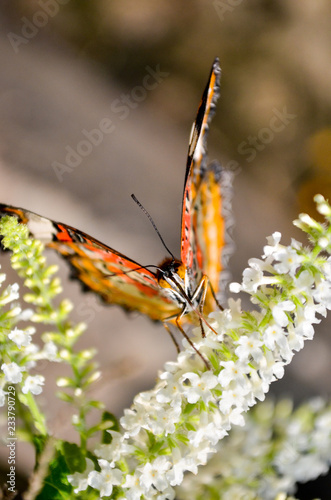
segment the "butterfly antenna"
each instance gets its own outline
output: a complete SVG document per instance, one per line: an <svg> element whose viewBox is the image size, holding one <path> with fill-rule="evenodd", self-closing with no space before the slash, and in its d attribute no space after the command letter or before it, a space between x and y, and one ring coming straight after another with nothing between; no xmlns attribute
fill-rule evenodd
<svg viewBox="0 0 331 500"><path fill-rule="evenodd" d="M145 266L140 266L136 268L130 269L127 271L121 271L110 273L103 276L106 277L110 277L122 275L128 275L129 273L137 271L143 269L147 270L150 268L154 268L162 272L162 269L155 265L147 265Z"/></svg>
<svg viewBox="0 0 331 500"><path fill-rule="evenodd" d="M169 249L165 243L157 227L148 211L145 208L139 201L134 194L131 194L131 197L147 217L152 225L155 231L160 239L162 243L162 244L166 250L171 256L173 260L176 260L173 254Z"/></svg>

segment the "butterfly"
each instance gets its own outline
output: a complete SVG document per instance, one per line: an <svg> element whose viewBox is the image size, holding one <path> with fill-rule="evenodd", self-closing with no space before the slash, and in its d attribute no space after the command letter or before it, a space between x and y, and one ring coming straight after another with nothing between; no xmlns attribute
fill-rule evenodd
<svg viewBox="0 0 331 500"><path fill-rule="evenodd" d="M210 121L214 113L219 93L221 71L217 57L213 64L207 84L202 96L190 137L183 192L180 259L176 259L168 249L170 256L161 262L160 266L143 266L85 233L69 225L53 221L23 209L0 204L0 216L13 215L28 226L31 236L40 240L63 257L70 265L73 272L73 278L77 279L84 285L84 289L94 292L108 304L116 304L128 311L137 311L154 320L163 322L173 338L168 325L174 322L187 338L181 324L186 321L208 325L205 315L214 309L219 288L220 274L222 270L222 253L225 241L225 223L222 211L222 179L225 173L217 162L207 165L207 137Z"/></svg>

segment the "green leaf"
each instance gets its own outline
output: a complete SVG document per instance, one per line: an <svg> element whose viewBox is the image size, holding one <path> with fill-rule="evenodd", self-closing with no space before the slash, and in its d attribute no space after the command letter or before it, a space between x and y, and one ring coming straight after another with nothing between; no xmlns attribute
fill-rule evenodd
<svg viewBox="0 0 331 500"><path fill-rule="evenodd" d="M100 409L100 410L104 408L104 403L101 402L97 400L91 400L93 401L88 401L87 405L93 408L95 408Z"/></svg>
<svg viewBox="0 0 331 500"><path fill-rule="evenodd" d="M190 422L186 422L185 425L186 429L189 431L196 431L196 427L191 423Z"/></svg>
<svg viewBox="0 0 331 500"><path fill-rule="evenodd" d="M61 391L57 391L59 392L56 392L56 396L60 399L66 402L71 403L73 402L73 397Z"/></svg>
<svg viewBox="0 0 331 500"><path fill-rule="evenodd" d="M82 473L86 468L86 464L85 457L80 448L74 443L65 442L62 443L62 449L64 457L70 473L78 472Z"/></svg>
<svg viewBox="0 0 331 500"><path fill-rule="evenodd" d="M109 422L108 430L118 431L120 430L119 423L117 419L112 413L105 411L102 415L101 421L104 422ZM110 444L112 440L112 437L110 433L105 429L102 434L101 442L104 444Z"/></svg>
<svg viewBox="0 0 331 500"><path fill-rule="evenodd" d="M156 455L160 452L161 448L164 446L165 440L162 439L162 440L157 441L151 446L149 451L150 451L151 454Z"/></svg>
<svg viewBox="0 0 331 500"><path fill-rule="evenodd" d="M189 443L189 439L184 435L179 433L177 434L176 435L177 439L186 445Z"/></svg>
<svg viewBox="0 0 331 500"><path fill-rule="evenodd" d="M187 415L193 411L196 407L196 406L197 405L193 404L188 403L183 410L183 415Z"/></svg>
<svg viewBox="0 0 331 500"><path fill-rule="evenodd" d="M36 453L36 464L38 464L39 458L44 449L46 442L48 438L47 437L42 435L38 435L34 434L32 440L35 447Z"/></svg>
<svg viewBox="0 0 331 500"><path fill-rule="evenodd" d="M67 477L70 472L63 455L58 449L55 456L49 465L48 475L44 479L42 489L36 497L36 500L68 500L71 498L75 498L73 495L73 488L69 483Z"/></svg>
<svg viewBox="0 0 331 500"><path fill-rule="evenodd" d="M80 448L75 444L67 442L58 442L56 454L49 464L48 475L44 478L42 489L37 496L35 500L70 500L82 498L82 499L89 498L89 500L100 498L98 494L94 494L91 489L91 495L84 492L82 496L73 493L73 489L68 481L67 476L75 472L84 472L86 465L85 457Z"/></svg>

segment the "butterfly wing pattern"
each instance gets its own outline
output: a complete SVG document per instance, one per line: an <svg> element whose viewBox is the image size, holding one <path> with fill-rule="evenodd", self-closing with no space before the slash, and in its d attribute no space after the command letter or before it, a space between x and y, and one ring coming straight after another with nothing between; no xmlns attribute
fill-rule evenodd
<svg viewBox="0 0 331 500"><path fill-rule="evenodd" d="M216 161L207 165L207 138L210 122L213 116L219 95L221 70L218 59L214 60L209 79L201 100L196 118L192 129L189 147L185 178L181 238L181 260L186 267L191 290L199 284L204 277L208 277L208 285L204 302L204 312L209 313L215 306L215 296L219 289L221 271L223 270L222 261L222 253L224 248L226 236L226 228L223 213L223 205L222 186L227 183L228 172L224 171Z"/></svg>
<svg viewBox="0 0 331 500"><path fill-rule="evenodd" d="M13 215L28 226L31 236L40 240L48 247L60 254L70 265L73 272L72 277L79 280L85 289L97 293L107 304L116 304L128 311L137 311L154 320L163 322L175 319L179 327L178 319L188 313L187 320L194 321L194 312L201 318L202 312L209 312L215 305L213 291L217 294L221 267L221 256L224 243L224 227L221 190L223 171L217 163L206 164L206 142L209 125L219 94L220 69L218 59L215 59L207 85L202 97L191 134L185 178L182 211L181 246L181 260L167 259L160 265L155 273L83 232L65 224L52 221L27 210L0 204L0 216Z"/></svg>
<svg viewBox="0 0 331 500"><path fill-rule="evenodd" d="M215 59L208 82L200 102L195 122L193 123L189 145L184 185L184 190L182 206L181 250L181 260L189 270L196 267L193 262L194 258L194 250L195 244L193 218L193 200L195 200L197 191L199 187L203 174L206 168L206 143L209 124L213 114L219 94L220 70L218 59Z"/></svg>
<svg viewBox="0 0 331 500"><path fill-rule="evenodd" d="M147 269L142 269L139 264L130 259L83 232L65 224L52 221L26 210L0 204L0 215L14 215L23 223L27 225L31 235L61 255L71 266L73 278L78 280L84 285L84 289L95 292L108 304L117 304L128 311L135 310L148 316L153 320L163 320L179 312L179 308L175 306L159 286L155 275Z"/></svg>

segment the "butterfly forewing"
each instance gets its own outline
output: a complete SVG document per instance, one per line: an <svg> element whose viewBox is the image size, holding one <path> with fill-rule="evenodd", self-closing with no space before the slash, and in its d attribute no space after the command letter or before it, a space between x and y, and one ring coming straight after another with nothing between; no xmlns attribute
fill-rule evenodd
<svg viewBox="0 0 331 500"><path fill-rule="evenodd" d="M197 213L206 198L204 197L196 204L197 194L198 193L207 168L206 156L207 150L207 138L209 125L215 109L219 93L220 76L221 72L218 59L215 59L207 84L200 103L196 119L193 125L189 147L185 179L182 210L181 249L181 260L186 267L189 279L194 282L193 286L198 284L204 274L208 276L207 272L208 268L204 269L203 262L207 260L202 258L202 243L201 238L199 243L197 233L202 220L201 216L197 218ZM217 218L213 219L212 224L222 223L222 217L220 211Z"/></svg>
<svg viewBox="0 0 331 500"><path fill-rule="evenodd" d="M170 299L159 285L155 275L147 269L143 268L137 263L90 236L76 229L65 224L55 222L28 211L0 204L0 215L15 215L22 222L28 225L31 236L40 240L48 247L53 249L63 257L70 264L72 271L72 277L79 280L87 289L96 293L108 304L117 304L129 311L135 310L148 316L152 319L162 321L180 312L180 307Z"/></svg>
<svg viewBox="0 0 331 500"><path fill-rule="evenodd" d="M216 108L216 104L220 94L220 81L221 71L218 58L216 58L213 64L209 78L201 99L195 121L192 127L191 135L189 145L186 169L185 178L185 186L189 176L192 176L192 196L195 197L195 190L199 187L200 180L206 167L207 139L209 126Z"/></svg>

